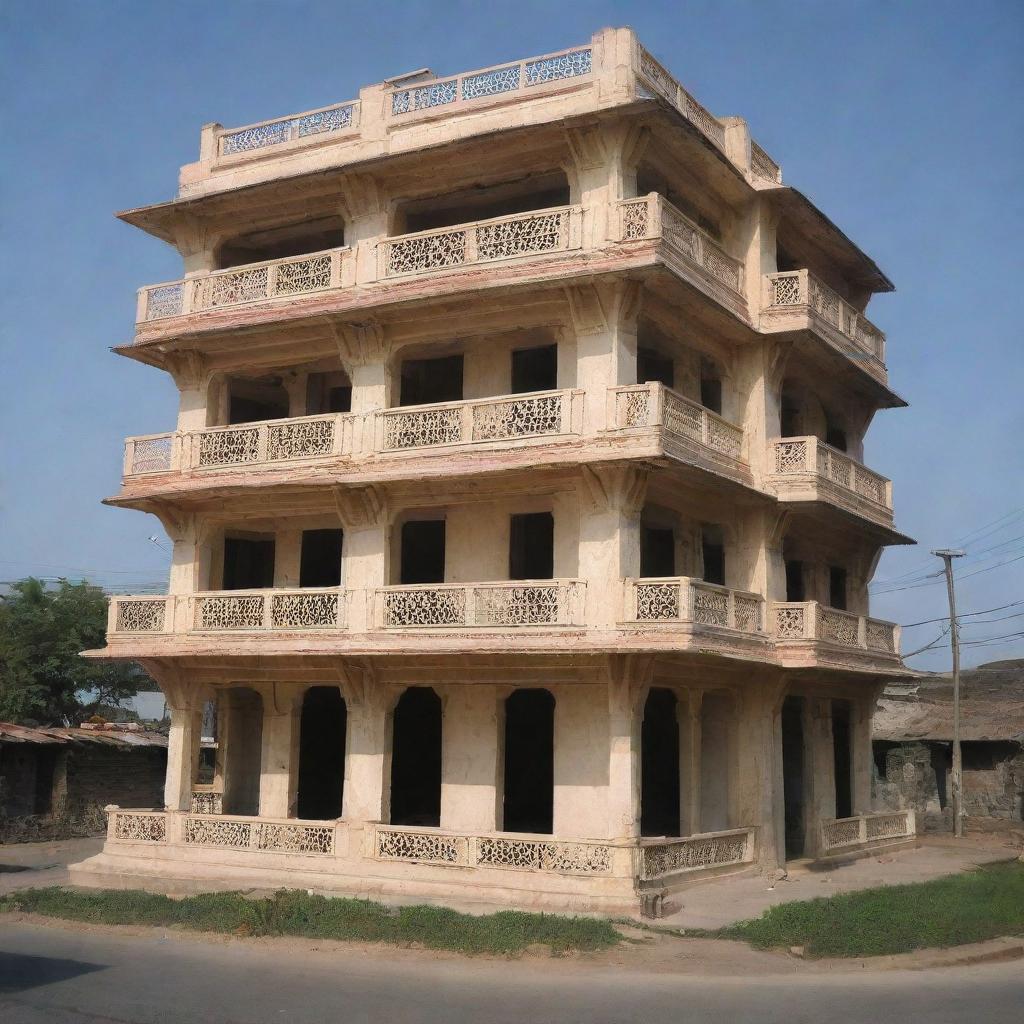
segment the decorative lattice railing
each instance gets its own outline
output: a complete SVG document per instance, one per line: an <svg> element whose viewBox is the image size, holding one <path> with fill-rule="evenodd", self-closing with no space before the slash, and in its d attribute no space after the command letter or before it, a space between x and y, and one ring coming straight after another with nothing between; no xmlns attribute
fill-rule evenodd
<svg viewBox="0 0 1024 1024"><path fill-rule="evenodd" d="M237 128L219 130L216 134L216 153L221 157L235 156L291 142L313 143L356 127L358 123L358 101L349 101L278 119L265 121Z"/></svg>
<svg viewBox="0 0 1024 1024"><path fill-rule="evenodd" d="M573 421L573 398L578 392L563 390L432 405L388 409L378 413L375 446L377 451L386 452L433 446L506 441L546 435L565 435L575 432Z"/></svg>
<svg viewBox="0 0 1024 1024"><path fill-rule="evenodd" d="M867 468L856 460L812 436L796 437L773 440L773 472L782 477L809 474L826 480L888 509L892 509L891 481Z"/></svg>
<svg viewBox="0 0 1024 1024"><path fill-rule="evenodd" d="M865 649L887 654L897 654L899 649L899 627L893 623L862 616L809 601L805 602L774 602L770 610L770 630L776 641L799 640L819 640L845 647Z"/></svg>
<svg viewBox="0 0 1024 1024"><path fill-rule="evenodd" d="M428 864L554 872L561 874L596 876L610 874L612 870L612 849L609 845L596 842L555 840L550 837L512 833L477 835L430 828L415 828L377 824L374 828L373 849L375 859Z"/></svg>
<svg viewBox="0 0 1024 1024"><path fill-rule="evenodd" d="M748 863L754 861L756 829L752 827L696 835L674 839L642 840L638 852L637 874L640 881L657 881L677 874Z"/></svg>
<svg viewBox="0 0 1024 1024"><path fill-rule="evenodd" d="M298 460L337 457L343 453L347 426L352 418L344 413L258 422L210 429L190 433L187 438L186 468L204 469L238 465L285 462Z"/></svg>
<svg viewBox="0 0 1024 1024"><path fill-rule="evenodd" d="M609 419L616 429L622 429L660 425L668 432L697 441L708 448L735 461L743 461L743 429L698 403L658 383L649 382L642 384L612 388L610 392L614 403Z"/></svg>
<svg viewBox="0 0 1024 1024"><path fill-rule="evenodd" d="M139 323L201 311L323 291L341 286L342 264L351 250L340 248L283 259L239 266L180 281L140 288L136 318Z"/></svg>
<svg viewBox="0 0 1024 1024"><path fill-rule="evenodd" d="M775 183L781 183L782 178L780 166L756 143L751 140L751 171L757 177Z"/></svg>
<svg viewBox="0 0 1024 1024"><path fill-rule="evenodd" d="M618 205L618 239L625 242L657 238L665 239L684 259L736 293L743 295L743 263L725 252L710 236L658 193L650 193L646 196L620 201Z"/></svg>
<svg viewBox="0 0 1024 1024"><path fill-rule="evenodd" d="M527 98L537 87L572 79L590 77L593 67L591 47L566 50L556 53L400 88L391 93L388 109L391 117L403 117L437 110L444 115L456 114L461 106L509 94L520 94L516 98Z"/></svg>
<svg viewBox="0 0 1024 1024"><path fill-rule="evenodd" d="M841 333L850 341L883 364L885 359L885 335L864 314L859 312L828 286L805 270L799 270L766 275L764 305L767 312L782 312L793 309L812 312Z"/></svg>
<svg viewBox="0 0 1024 1024"><path fill-rule="evenodd" d="M123 474L127 476L166 472L177 469L180 461L179 435L170 431L169 433L133 437L126 439L123 464Z"/></svg>
<svg viewBox="0 0 1024 1024"><path fill-rule="evenodd" d="M583 610L582 601L585 584L577 580L535 580L485 583L406 585L381 588L376 593L376 623L380 628L495 627L560 626L579 625Z"/></svg>
<svg viewBox="0 0 1024 1024"><path fill-rule="evenodd" d="M164 843L168 841L167 815L162 811L132 810L122 810L113 806L107 807L108 839L116 841L131 842Z"/></svg>
<svg viewBox="0 0 1024 1024"><path fill-rule="evenodd" d="M116 596L110 598L108 614L108 632L122 634L141 634L170 632L174 626L171 618L173 610L173 600L165 596Z"/></svg>
<svg viewBox="0 0 1024 1024"><path fill-rule="evenodd" d="M735 590L687 577L627 579L625 619L629 621L650 622L677 621L736 630L747 633L760 633L764 630L763 598L759 595Z"/></svg>
<svg viewBox="0 0 1024 1024"><path fill-rule="evenodd" d="M201 631L281 631L339 629L345 626L345 593L339 588L322 590L304 589L207 592L189 595L192 608L190 622L193 629Z"/></svg>
<svg viewBox="0 0 1024 1024"><path fill-rule="evenodd" d="M223 813L223 793L210 790L194 790L191 795L190 806L191 813L195 815L219 815Z"/></svg>
<svg viewBox="0 0 1024 1024"><path fill-rule="evenodd" d="M578 248L581 244L579 225L582 214L580 206L545 209L509 216L398 236L381 240L377 246L379 279L434 272L461 266L532 256Z"/></svg>
<svg viewBox="0 0 1024 1024"><path fill-rule="evenodd" d="M823 819L820 823L820 843L822 852L829 852L855 846L887 840L913 837L917 833L914 810L876 813L838 819Z"/></svg>

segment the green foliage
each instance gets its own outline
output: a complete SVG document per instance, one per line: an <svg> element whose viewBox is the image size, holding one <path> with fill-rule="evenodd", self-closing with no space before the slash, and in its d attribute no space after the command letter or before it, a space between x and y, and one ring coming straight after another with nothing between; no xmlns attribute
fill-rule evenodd
<svg viewBox="0 0 1024 1024"><path fill-rule="evenodd" d="M955 946L1010 935L1024 935L1024 863L1016 862L993 865L924 883L882 887L801 902L785 903L769 909L759 919L742 922L706 934L714 937L743 940L758 948L803 946L810 957L846 957L896 954L920 949Z"/></svg>
<svg viewBox="0 0 1024 1024"><path fill-rule="evenodd" d="M72 584L62 579L54 590L46 588L39 580L29 578L13 584L11 593L0 598L0 720L58 724L65 718L77 723L92 711L131 695L149 679L135 665L87 660L79 657L80 651L105 645L107 601L102 589L89 583ZM93 694L87 706L79 697L84 690Z"/></svg>
<svg viewBox="0 0 1024 1024"><path fill-rule="evenodd" d="M250 899L237 892L211 893L179 899L137 891L74 891L57 888L20 890L0 898L0 912L23 911L58 918L108 924L154 925L192 930L258 936L287 936L411 945L468 953L510 954L522 951L533 943L547 945L552 952L602 949L619 943L620 935L608 920L505 911L485 916L470 916L442 907L416 906L393 909L372 901L322 897L295 890L280 890L269 898Z"/></svg>

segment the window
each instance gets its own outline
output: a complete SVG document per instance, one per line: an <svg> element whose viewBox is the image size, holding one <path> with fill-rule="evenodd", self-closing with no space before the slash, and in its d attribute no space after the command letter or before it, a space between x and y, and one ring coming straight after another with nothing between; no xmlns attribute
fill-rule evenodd
<svg viewBox="0 0 1024 1024"><path fill-rule="evenodd" d="M401 367L400 386L400 406L430 404L463 400L463 355L456 355L442 358L404 360Z"/></svg>
<svg viewBox="0 0 1024 1024"><path fill-rule="evenodd" d="M553 515L549 512L536 513L512 515L510 524L509 579L553 579Z"/></svg>
<svg viewBox="0 0 1024 1024"><path fill-rule="evenodd" d="M299 587L336 587L341 585L341 565L343 534L340 529L303 530L301 544Z"/></svg>
<svg viewBox="0 0 1024 1024"><path fill-rule="evenodd" d="M786 587L786 602L805 602L804 568L803 563L798 560L786 560L785 565Z"/></svg>
<svg viewBox="0 0 1024 1024"><path fill-rule="evenodd" d="M518 394L539 391L552 390L557 387L557 344L541 347L512 351L512 393Z"/></svg>
<svg viewBox="0 0 1024 1024"><path fill-rule="evenodd" d="M405 522L401 529L400 580L401 584L422 584L443 582L445 577L445 520L422 520Z"/></svg>
<svg viewBox="0 0 1024 1024"><path fill-rule="evenodd" d="M644 525L641 529L640 577L647 578L670 577L675 575L675 544L674 531L670 528L658 528Z"/></svg>
<svg viewBox="0 0 1024 1024"><path fill-rule="evenodd" d="M834 608L842 610L847 609L847 573L844 567L829 566L829 605Z"/></svg>
<svg viewBox="0 0 1024 1024"><path fill-rule="evenodd" d="M275 539L256 539L225 537L224 545L223 590L260 589L272 587L274 578L275 548Z"/></svg>
<svg viewBox="0 0 1024 1024"><path fill-rule="evenodd" d="M674 365L672 359L650 348L638 348L637 355L637 383L658 382L669 388L674 387Z"/></svg>
<svg viewBox="0 0 1024 1024"><path fill-rule="evenodd" d="M700 386L701 404L706 408L718 414L722 412L722 384L718 371L712 362L706 358L702 358L700 365Z"/></svg>
<svg viewBox="0 0 1024 1024"><path fill-rule="evenodd" d="M344 374L335 372L316 372L308 374L306 398L306 415L313 415L329 413L350 412L352 388Z"/></svg>
<svg viewBox="0 0 1024 1024"><path fill-rule="evenodd" d="M703 526L702 531L703 579L706 582L725 586L725 556L724 541L721 529L716 526Z"/></svg>

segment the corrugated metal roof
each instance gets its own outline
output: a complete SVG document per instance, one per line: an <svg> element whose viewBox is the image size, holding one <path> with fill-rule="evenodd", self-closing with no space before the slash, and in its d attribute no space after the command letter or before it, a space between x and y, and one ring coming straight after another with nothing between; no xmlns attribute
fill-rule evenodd
<svg viewBox="0 0 1024 1024"><path fill-rule="evenodd" d="M66 745L70 743L95 743L101 745L117 747L167 747L167 737L160 733L145 730L133 723L108 723L101 726L88 724L74 728L47 727L43 728L33 728L0 721L0 743L17 743Z"/></svg>

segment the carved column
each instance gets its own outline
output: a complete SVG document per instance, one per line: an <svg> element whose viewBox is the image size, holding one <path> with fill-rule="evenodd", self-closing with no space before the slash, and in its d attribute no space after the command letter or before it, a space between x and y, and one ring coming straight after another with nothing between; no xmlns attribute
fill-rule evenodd
<svg viewBox="0 0 1024 1024"><path fill-rule="evenodd" d="M202 721L202 704L195 689L189 688L182 674L173 662L155 659L139 662L145 671L157 682L164 695L171 719L168 737L167 760L164 793L164 807L170 811L189 811L191 804L191 796L198 758Z"/></svg>
<svg viewBox="0 0 1024 1024"><path fill-rule="evenodd" d="M348 594L348 627L350 633L363 633L374 628L375 601L374 594L376 589L387 584L389 569L389 516L384 492L380 488L369 487L338 487L334 489L337 512L343 528L343 584Z"/></svg>
<svg viewBox="0 0 1024 1024"><path fill-rule="evenodd" d="M701 716L702 692L698 690L688 690L679 694L676 710L679 733L680 811L680 830L682 835L692 835L701 832L702 772L702 741Z"/></svg>
<svg viewBox="0 0 1024 1024"><path fill-rule="evenodd" d="M294 816L297 795L300 716L297 711L301 701L301 694L295 686L286 691L278 684L274 684L263 693L263 721L260 765L259 812L262 817L285 818Z"/></svg>
<svg viewBox="0 0 1024 1024"><path fill-rule="evenodd" d="M608 664L609 742L608 797L608 839L637 838L640 833L640 751L641 709L653 675L654 655L631 654L609 656Z"/></svg>

